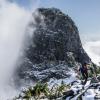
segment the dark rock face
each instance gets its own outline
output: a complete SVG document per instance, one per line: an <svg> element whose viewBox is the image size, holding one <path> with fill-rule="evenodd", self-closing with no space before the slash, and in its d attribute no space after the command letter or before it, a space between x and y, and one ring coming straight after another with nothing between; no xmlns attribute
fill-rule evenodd
<svg viewBox="0 0 100 100"><path fill-rule="evenodd" d="M32 41L35 46L34 48L33 45L30 45L29 49L26 52L27 57L34 63L40 63L45 61L43 60L57 60L66 61L67 59L67 52L72 52L74 56L77 61L82 63L86 61L85 60L88 62L90 60L88 56L83 49L82 46L80 39L78 30L71 18L67 15L63 14L60 10L54 8L50 9L48 9L40 8L39 10L38 8L39 15L40 13L43 17L43 21L41 23L41 18L40 20L39 16L35 18L37 23L36 28Z"/></svg>
<svg viewBox="0 0 100 100"><path fill-rule="evenodd" d="M18 75L21 76L21 79L28 77L28 78L34 80L32 81L42 80L46 80L54 77L59 79L68 77L68 73L65 71L68 71L68 67L70 67L77 66L77 62L81 63L81 64L85 62L85 61L89 62L90 60L90 59L82 47L82 45L80 39L78 30L75 24L72 20L68 15L66 15L59 10L54 8L50 8L46 9L44 8L40 8L36 11L38 11L38 16L33 13L33 16L35 16L35 19L36 23L30 23L30 27L36 27L36 29L29 45L25 51L25 56L23 62L20 66L21 66L18 70ZM62 64L58 62L63 62L63 68L62 66L61 68ZM37 70L38 75L34 74L36 73ZM53 61L53 65L52 63ZM48 64L49 62L49 66ZM53 69L53 73L52 71ZM40 78L41 76L41 80Z"/></svg>

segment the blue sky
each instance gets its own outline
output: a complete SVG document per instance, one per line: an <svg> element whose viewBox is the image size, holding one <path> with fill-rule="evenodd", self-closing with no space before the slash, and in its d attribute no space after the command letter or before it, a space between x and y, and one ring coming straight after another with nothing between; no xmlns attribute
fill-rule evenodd
<svg viewBox="0 0 100 100"><path fill-rule="evenodd" d="M78 27L81 37L82 38L90 40L90 39L93 40L98 40L96 39L100 40L100 0L39 0L39 8L40 7L55 7L61 9L64 13L69 15L74 21ZM15 1L21 6L22 6L26 8L30 8L30 4L32 7L31 3L33 1L34 3L35 4L38 0L13 0Z"/></svg>

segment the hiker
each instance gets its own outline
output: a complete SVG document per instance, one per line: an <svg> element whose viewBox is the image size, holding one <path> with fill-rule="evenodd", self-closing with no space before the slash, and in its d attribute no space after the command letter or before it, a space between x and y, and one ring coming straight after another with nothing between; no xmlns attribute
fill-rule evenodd
<svg viewBox="0 0 100 100"><path fill-rule="evenodd" d="M87 81L88 77L88 65L89 64L85 63L79 68L80 73L81 71L82 76L85 81L84 80L84 85Z"/></svg>

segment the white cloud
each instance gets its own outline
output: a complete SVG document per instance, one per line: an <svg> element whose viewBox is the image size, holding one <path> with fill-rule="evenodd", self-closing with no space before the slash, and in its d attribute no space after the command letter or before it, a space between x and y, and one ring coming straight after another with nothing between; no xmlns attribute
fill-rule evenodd
<svg viewBox="0 0 100 100"><path fill-rule="evenodd" d="M98 65L99 65L100 59L100 41L90 41L92 42L87 42L84 44L84 48L92 60L92 61Z"/></svg>

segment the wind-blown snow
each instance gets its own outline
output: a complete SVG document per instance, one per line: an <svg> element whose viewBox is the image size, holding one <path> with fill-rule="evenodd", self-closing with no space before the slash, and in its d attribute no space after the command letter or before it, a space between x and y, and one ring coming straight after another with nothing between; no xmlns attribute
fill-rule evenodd
<svg viewBox="0 0 100 100"><path fill-rule="evenodd" d="M12 91L14 90L12 86L9 86L9 80L11 84L12 82L13 84L11 77L15 69L15 64L18 58L23 45L23 41L25 36L25 32L27 25L28 25L31 18L31 14L32 13L27 10L18 6L17 4L9 2L8 0L0 0L0 100L5 100L9 97L14 96L12 95L16 92Z"/></svg>

